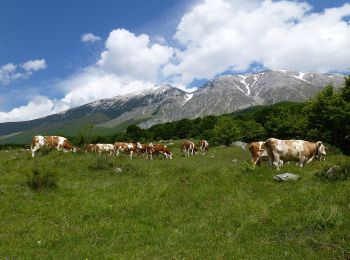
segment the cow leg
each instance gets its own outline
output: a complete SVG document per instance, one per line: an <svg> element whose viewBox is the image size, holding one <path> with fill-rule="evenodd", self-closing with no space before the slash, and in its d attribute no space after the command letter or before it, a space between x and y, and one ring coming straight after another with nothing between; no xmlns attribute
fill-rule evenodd
<svg viewBox="0 0 350 260"><path fill-rule="evenodd" d="M133 151L130 151L130 159L132 159L133 153Z"/></svg>
<svg viewBox="0 0 350 260"><path fill-rule="evenodd" d="M278 153L277 152L273 152L273 158L274 156L273 162L273 164L279 172L280 169L280 162L279 164L280 160L280 157Z"/></svg>
<svg viewBox="0 0 350 260"><path fill-rule="evenodd" d="M259 161L259 157L255 157L251 159L251 161L253 165L254 169L256 165Z"/></svg>

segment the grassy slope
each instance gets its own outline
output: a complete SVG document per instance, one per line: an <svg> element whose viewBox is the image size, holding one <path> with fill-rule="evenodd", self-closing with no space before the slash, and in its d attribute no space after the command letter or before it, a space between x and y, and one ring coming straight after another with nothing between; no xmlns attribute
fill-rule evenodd
<svg viewBox="0 0 350 260"><path fill-rule="evenodd" d="M349 206L350 182L324 183L314 177L315 171L325 165L333 165L348 158L341 155L330 155L325 162L315 162L302 169L292 165L286 165L282 172L293 172L302 175L300 182L276 183L272 179L276 172L263 166L253 172L243 171L246 167L244 161L249 159L248 152L236 147L211 149L210 154L187 159L181 156L176 145L173 161L136 159L131 161L126 158L114 159L116 165L124 169L124 174L114 174L111 170L95 171L87 167L95 162L95 155L62 154L54 152L31 160L27 151L0 151L0 227L0 257L39 258L85 258L94 259L98 257L147 258L205 258L209 257L279 259L283 258L304 259L319 259L350 256L350 211ZM59 189L47 192L34 192L24 185L26 174L36 163L59 169ZM239 163L232 162L235 157Z"/></svg>

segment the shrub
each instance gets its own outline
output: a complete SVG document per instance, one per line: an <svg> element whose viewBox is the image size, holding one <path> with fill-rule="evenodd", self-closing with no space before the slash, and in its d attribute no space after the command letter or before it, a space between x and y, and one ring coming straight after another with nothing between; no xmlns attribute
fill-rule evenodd
<svg viewBox="0 0 350 260"><path fill-rule="evenodd" d="M57 188L58 176L57 172L53 170L47 170L42 168L42 169L36 167L31 171L32 173L27 175L28 178L26 183L28 187L34 190L53 189Z"/></svg>
<svg viewBox="0 0 350 260"><path fill-rule="evenodd" d="M96 170L105 170L113 168L115 166L115 162L113 159L113 158L105 156L100 156L96 158L96 160L89 165L89 169Z"/></svg>
<svg viewBox="0 0 350 260"><path fill-rule="evenodd" d="M338 165L330 167L325 167L321 170L316 173L315 176L324 181L332 181L345 180L349 180L350 178L350 161L343 163L341 163Z"/></svg>

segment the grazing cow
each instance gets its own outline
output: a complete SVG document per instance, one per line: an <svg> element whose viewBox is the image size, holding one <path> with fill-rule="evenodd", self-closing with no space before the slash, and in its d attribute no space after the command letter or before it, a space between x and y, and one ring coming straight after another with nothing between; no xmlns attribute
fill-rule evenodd
<svg viewBox="0 0 350 260"><path fill-rule="evenodd" d="M251 154L252 158L252 162L254 167L258 164L259 165L264 158L268 158L268 155L266 150L264 149L262 149L262 147L264 143L263 141L259 141L257 142L253 142L248 145L248 148Z"/></svg>
<svg viewBox="0 0 350 260"><path fill-rule="evenodd" d="M76 152L77 150L76 148L72 146L70 142L64 137L58 136L44 136L38 135L40 136L34 136L32 139L31 149L32 157L35 157L35 152L40 149L43 148L56 148L57 150L61 150L65 152L70 152L68 151Z"/></svg>
<svg viewBox="0 0 350 260"><path fill-rule="evenodd" d="M196 151L197 151L197 148L193 142L186 140L188 141L183 142L181 147L181 151L185 154L185 158L186 156L189 157L190 155L194 156Z"/></svg>
<svg viewBox="0 0 350 260"><path fill-rule="evenodd" d="M150 143L149 146L150 159L153 159L153 154L163 154L165 157L165 159L172 159L172 153L167 146L166 146L162 144L154 144Z"/></svg>
<svg viewBox="0 0 350 260"><path fill-rule="evenodd" d="M301 167L311 162L315 156L316 157L326 155L325 147L320 140L315 143L302 140L281 140L273 138L270 138L264 143L262 148L266 147L267 152L269 157L270 166L275 166L279 171L280 165L280 160L285 161L298 161L299 166Z"/></svg>
<svg viewBox="0 0 350 260"><path fill-rule="evenodd" d="M130 159L132 159L133 153L136 152L137 152L137 150L142 148L141 144L138 142L139 143L134 144L136 143L128 143L124 144L126 145L125 151L129 153Z"/></svg>
<svg viewBox="0 0 350 260"><path fill-rule="evenodd" d="M114 145L114 149L117 156L118 157L120 152L126 152L128 148L126 143L120 142L115 142Z"/></svg>
<svg viewBox="0 0 350 260"><path fill-rule="evenodd" d="M147 160L150 155L150 159L151 157L153 146L153 144L152 143L148 144L142 144L138 142L137 144L138 150L138 154L141 155L143 156L141 157L146 157Z"/></svg>
<svg viewBox="0 0 350 260"><path fill-rule="evenodd" d="M85 147L85 152L88 153L95 152L96 146L95 144L87 144Z"/></svg>
<svg viewBox="0 0 350 260"><path fill-rule="evenodd" d="M100 156L101 156L103 152L109 153L110 157L114 152L115 154L114 145L112 144L96 144L95 147L95 153L98 152Z"/></svg>
<svg viewBox="0 0 350 260"><path fill-rule="evenodd" d="M200 140L199 142L199 146L198 144L200 150L202 154L206 154L207 151L208 153L209 147L209 143L205 140Z"/></svg>

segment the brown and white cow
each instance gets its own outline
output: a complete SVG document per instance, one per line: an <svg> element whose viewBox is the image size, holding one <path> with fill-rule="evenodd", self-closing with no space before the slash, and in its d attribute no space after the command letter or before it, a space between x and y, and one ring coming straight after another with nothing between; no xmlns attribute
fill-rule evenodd
<svg viewBox="0 0 350 260"><path fill-rule="evenodd" d="M130 160L131 159L132 159L134 151L135 152L137 152L137 150L142 148L141 144L139 142L137 143L126 143L124 144L126 148L125 147L125 152L129 153Z"/></svg>
<svg viewBox="0 0 350 260"><path fill-rule="evenodd" d="M209 147L209 143L205 140L200 140L199 142L199 146L198 144L200 150L202 154L206 154L207 151L208 153Z"/></svg>
<svg viewBox="0 0 350 260"><path fill-rule="evenodd" d="M115 142L114 145L114 149L117 156L118 157L120 152L126 152L128 147L126 143L122 142Z"/></svg>
<svg viewBox="0 0 350 260"><path fill-rule="evenodd" d="M264 150L265 146L269 157L270 166L275 166L279 170L281 164L280 163L281 160L285 162L290 161L298 161L299 166L301 167L311 162L314 158L319 156L326 155L326 151L324 146L321 141L316 142L312 142L301 140L281 140L274 138L270 138L262 145Z"/></svg>
<svg viewBox="0 0 350 260"><path fill-rule="evenodd" d="M115 154L114 145L112 144L102 144L100 143L95 145L95 153L98 152L101 157L102 153L109 153L110 157L114 152Z"/></svg>
<svg viewBox="0 0 350 260"><path fill-rule="evenodd" d="M172 153L166 145L160 144L154 144L150 143L149 145L150 159L153 159L153 155L157 154L161 154L164 155L165 159L172 159Z"/></svg>
<svg viewBox="0 0 350 260"><path fill-rule="evenodd" d="M251 161L252 161L254 168L257 164L260 165L261 160L262 160L266 158L267 160L268 156L266 149L263 149L262 147L264 143L263 141L259 141L257 142L253 142L248 145L248 148L250 152L252 157Z"/></svg>
<svg viewBox="0 0 350 260"><path fill-rule="evenodd" d="M88 153L95 152L96 148L96 145L94 144L87 144L85 147L85 152Z"/></svg>
<svg viewBox="0 0 350 260"><path fill-rule="evenodd" d="M66 152L73 151L71 152L76 152L77 148L73 147L71 143L64 137L58 136L45 136L37 135L39 136L34 136L32 139L31 149L32 157L35 157L35 152L42 148L55 148L58 150Z"/></svg>
<svg viewBox="0 0 350 260"><path fill-rule="evenodd" d="M142 144L138 142L137 144L138 150L137 150L139 155L142 155L142 157L146 157L147 160L149 156L152 159L153 148L153 144L152 143L148 144Z"/></svg>
<svg viewBox="0 0 350 260"><path fill-rule="evenodd" d="M189 157L190 155L194 156L196 151L197 151L197 147L195 145L192 141L186 140L188 141L183 142L181 146L181 151L185 154L185 158L186 156Z"/></svg>

